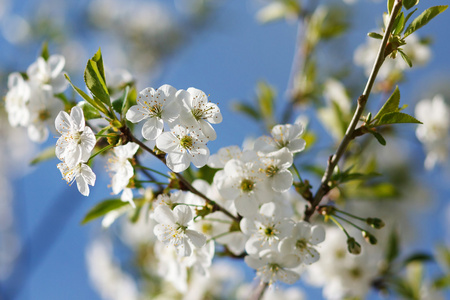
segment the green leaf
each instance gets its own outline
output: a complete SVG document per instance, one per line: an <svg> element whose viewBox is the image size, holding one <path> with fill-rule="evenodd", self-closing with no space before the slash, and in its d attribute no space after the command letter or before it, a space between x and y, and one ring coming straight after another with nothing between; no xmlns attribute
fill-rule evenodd
<svg viewBox="0 0 450 300"><path fill-rule="evenodd" d="M406 265L413 262L417 262L434 261L433 256L430 255L425 253L416 253L411 255L404 260L403 264Z"/></svg>
<svg viewBox="0 0 450 300"><path fill-rule="evenodd" d="M403 12L399 13L401 14L398 14L395 20L393 28L394 28L393 34L396 35L400 34L403 30L405 25L405 18Z"/></svg>
<svg viewBox="0 0 450 300"><path fill-rule="evenodd" d="M407 23L410 18L417 10L417 8L415 9L409 13L405 19L405 25Z"/></svg>
<svg viewBox="0 0 450 300"><path fill-rule="evenodd" d="M109 212L130 204L128 202L124 202L119 199L109 199L99 203L90 210L86 215L82 221L81 224L85 224L93 220L103 216Z"/></svg>
<svg viewBox="0 0 450 300"><path fill-rule="evenodd" d="M395 0L388 0L387 3L388 14L391 15L392 10L395 2Z"/></svg>
<svg viewBox="0 0 450 300"><path fill-rule="evenodd" d="M393 93L382 107L375 116L373 120L376 120L380 118L384 115L391 112L395 112L399 111L400 97L400 93L397 85Z"/></svg>
<svg viewBox="0 0 450 300"><path fill-rule="evenodd" d="M233 104L233 109L236 111L243 113L248 116L256 120L260 120L262 118L260 114L255 108L248 104L241 102L237 102Z"/></svg>
<svg viewBox="0 0 450 300"><path fill-rule="evenodd" d="M446 275L439 277L434 280L432 286L436 289L448 289L450 286L450 275Z"/></svg>
<svg viewBox="0 0 450 300"><path fill-rule="evenodd" d="M40 55L46 62L50 56L48 48L48 42L44 42L41 49L41 53Z"/></svg>
<svg viewBox="0 0 450 300"><path fill-rule="evenodd" d="M385 258L388 264L392 263L398 256L400 252L399 243L399 238L398 233L394 230L393 229L388 239L388 243L387 247L386 256Z"/></svg>
<svg viewBox="0 0 450 300"><path fill-rule="evenodd" d="M439 14L446 10L448 7L448 5L440 5L442 6L437 6L431 7L426 10L409 24L409 25L405 31L404 37L408 36L422 27Z"/></svg>
<svg viewBox="0 0 450 300"><path fill-rule="evenodd" d="M386 145L386 141L381 134L375 131L371 130L369 130L369 133L373 135L381 145L385 146Z"/></svg>
<svg viewBox="0 0 450 300"><path fill-rule="evenodd" d="M80 106L82 109L84 114L85 120L88 120L102 118L101 114L99 113L97 109L87 102L83 102L83 103L77 105Z"/></svg>
<svg viewBox="0 0 450 300"><path fill-rule="evenodd" d="M398 49L398 51L403 59L409 66L411 69L412 65L412 62L410 58L400 49Z"/></svg>
<svg viewBox="0 0 450 300"><path fill-rule="evenodd" d="M420 0L403 0L403 7L407 10L411 9L414 6L418 4Z"/></svg>
<svg viewBox="0 0 450 300"><path fill-rule="evenodd" d="M381 40L383 37L384 36L380 34L375 32L370 32L369 31L368 36L372 38L379 39Z"/></svg>
<svg viewBox="0 0 450 300"><path fill-rule="evenodd" d="M384 114L381 118L377 123L376 126L389 124L404 123L415 123L422 124L422 122L407 114L399 112L391 112L393 113Z"/></svg>
<svg viewBox="0 0 450 300"><path fill-rule="evenodd" d="M89 59L85 70L84 77L85 82L87 87L92 93L92 94L109 107L111 106L111 102L105 78L102 59L100 48L97 53L90 59Z"/></svg>
<svg viewBox="0 0 450 300"><path fill-rule="evenodd" d="M95 101L85 93L85 92L74 85L73 84L67 74L64 74L66 79L68 80L70 84L77 93L85 100L90 104L101 112L107 115L109 114L105 106L101 102Z"/></svg>
<svg viewBox="0 0 450 300"><path fill-rule="evenodd" d="M55 146L53 145L48 147L39 153L30 163L32 165L34 165L43 161L49 160L54 158L56 157L55 152Z"/></svg>

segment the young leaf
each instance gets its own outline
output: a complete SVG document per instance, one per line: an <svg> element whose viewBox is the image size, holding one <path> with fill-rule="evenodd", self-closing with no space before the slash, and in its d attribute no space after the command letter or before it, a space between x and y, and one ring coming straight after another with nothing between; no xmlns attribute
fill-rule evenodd
<svg viewBox="0 0 450 300"><path fill-rule="evenodd" d="M96 101L87 95L85 92L74 85L73 84L68 76L69 75L64 74L66 79L68 80L70 84L73 88L81 97L98 110L106 115L108 115L108 112L106 108L103 104L102 102Z"/></svg>
<svg viewBox="0 0 450 300"><path fill-rule="evenodd" d="M419 0L403 0L403 7L407 10L408 10L419 3Z"/></svg>
<svg viewBox="0 0 450 300"><path fill-rule="evenodd" d="M392 112L384 115L381 118L376 124L376 126L389 124L404 123L415 123L422 124L422 122L407 114L399 112Z"/></svg>
<svg viewBox="0 0 450 300"><path fill-rule="evenodd" d="M243 113L248 116L251 117L256 120L260 120L261 118L261 116L259 112L254 108L252 106L242 102L237 102L233 104L233 109L236 111Z"/></svg>
<svg viewBox="0 0 450 300"><path fill-rule="evenodd" d="M97 119L102 117L98 111L98 110L93 107L92 105L87 102L83 102L77 105L82 108L84 114L85 120Z"/></svg>
<svg viewBox="0 0 450 300"><path fill-rule="evenodd" d="M393 93L375 116L374 119L375 120L380 118L387 113L400 111L399 110L400 98L400 93L398 87L397 85Z"/></svg>
<svg viewBox="0 0 450 300"><path fill-rule="evenodd" d="M379 39L381 40L383 37L384 36L380 34L375 32L372 32L368 33L368 36L372 38Z"/></svg>
<svg viewBox="0 0 450 300"><path fill-rule="evenodd" d="M392 10L395 2L395 0L388 0L387 3L388 14L391 15Z"/></svg>
<svg viewBox="0 0 450 300"><path fill-rule="evenodd" d="M90 210L86 215L82 221L81 224L85 224L108 213L109 212L120 208L124 206L129 204L128 202L124 202L119 199L109 199L99 203Z"/></svg>
<svg viewBox="0 0 450 300"><path fill-rule="evenodd" d="M432 261L434 260L432 255L425 253L415 253L406 258L403 262L404 265L406 265L413 262L421 262Z"/></svg>
<svg viewBox="0 0 450 300"><path fill-rule="evenodd" d="M400 252L399 240L399 236L398 233L394 230L393 229L389 237L386 254L386 258L385 258L389 265L399 254Z"/></svg>
<svg viewBox="0 0 450 300"><path fill-rule="evenodd" d="M410 58L400 49L398 49L398 51L403 59L409 66L411 69L412 65L412 62Z"/></svg>
<svg viewBox="0 0 450 300"><path fill-rule="evenodd" d="M417 7L416 9L415 9L409 13L405 19L405 25L407 23L410 18L418 9Z"/></svg>
<svg viewBox="0 0 450 300"><path fill-rule="evenodd" d="M439 14L446 10L448 7L448 5L440 5L442 6L437 6L431 7L426 10L409 24L409 25L405 31L404 36L404 38L408 36L422 27Z"/></svg>
<svg viewBox="0 0 450 300"><path fill-rule="evenodd" d="M375 131L370 130L369 133L373 135L381 145L385 146L386 145L386 141L385 140L381 134Z"/></svg>
<svg viewBox="0 0 450 300"><path fill-rule="evenodd" d="M49 160L54 158L55 156L56 158L55 151L55 147L54 145L48 147L38 154L30 163L32 165L34 165L43 161Z"/></svg>
<svg viewBox="0 0 450 300"><path fill-rule="evenodd" d="M87 87L92 93L92 94L109 107L111 106L111 103L109 93L106 84L101 53L99 48L97 53L88 61L85 71L84 75L84 79Z"/></svg>
<svg viewBox="0 0 450 300"><path fill-rule="evenodd" d="M397 15L393 28L394 28L393 34L396 35L400 34L403 30L405 25L405 18L403 12L401 12L401 13Z"/></svg>
<svg viewBox="0 0 450 300"><path fill-rule="evenodd" d="M46 62L50 56L48 48L48 42L44 42L42 46L40 57L41 56Z"/></svg>

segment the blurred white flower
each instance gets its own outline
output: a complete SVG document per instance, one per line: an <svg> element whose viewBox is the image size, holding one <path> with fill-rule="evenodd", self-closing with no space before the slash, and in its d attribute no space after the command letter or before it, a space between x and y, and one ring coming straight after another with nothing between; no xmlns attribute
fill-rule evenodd
<svg viewBox="0 0 450 300"><path fill-rule="evenodd" d="M68 85L68 82L65 78L62 72L65 64L65 58L61 55L52 55L46 61L43 57L38 57L35 63L31 64L27 70L27 74L29 78L30 82L35 83L43 87L50 87L54 94L58 94L64 92Z"/></svg>
<svg viewBox="0 0 450 300"><path fill-rule="evenodd" d="M63 111L59 113L55 120L55 125L56 129L61 135L57 142L55 151L57 157L70 167L74 166L81 162L85 162L89 159L91 152L94 148L96 143L96 138L90 127L86 126L83 112L81 108L77 106L72 108L70 115Z"/></svg>
<svg viewBox="0 0 450 300"><path fill-rule="evenodd" d="M442 95L437 95L432 99L424 99L418 102L415 109L415 117L423 123L417 126L416 133L417 138L424 144L427 154L425 164L426 169L431 169L438 163L443 163L447 161L449 149L450 135L450 109L446 103Z"/></svg>

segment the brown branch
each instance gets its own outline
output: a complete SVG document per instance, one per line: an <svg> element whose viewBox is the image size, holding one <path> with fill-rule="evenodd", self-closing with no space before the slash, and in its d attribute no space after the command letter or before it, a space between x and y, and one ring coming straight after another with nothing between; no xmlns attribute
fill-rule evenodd
<svg viewBox="0 0 450 300"><path fill-rule="evenodd" d="M212 211L220 211L238 223L240 220L240 218L233 215L226 209L215 202L199 191L194 187L184 178L182 174L173 172L175 175L187 190L196 195L204 199L206 203L212 206ZM120 129L128 141L136 142L140 147L144 150L151 154L157 158L166 165L166 160L164 155L158 155L151 149L138 139L132 134L128 127L125 126Z"/></svg>
<svg viewBox="0 0 450 300"><path fill-rule="evenodd" d="M362 95L358 98L356 110L344 136L334 155L330 156L326 169L322 178L321 183L309 207L305 212L304 220L309 221L322 199L328 192L330 190L329 183L334 170L340 159L346 150L350 142L355 136L355 129L362 115L369 96L379 70L383 63L385 58L385 53L388 42L394 23L396 17L402 6L402 0L396 0L393 7L392 12L375 61L370 75Z"/></svg>

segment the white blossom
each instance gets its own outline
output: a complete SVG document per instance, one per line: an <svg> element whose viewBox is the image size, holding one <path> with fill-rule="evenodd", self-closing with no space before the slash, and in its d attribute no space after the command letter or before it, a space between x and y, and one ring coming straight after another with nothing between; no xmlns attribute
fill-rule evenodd
<svg viewBox="0 0 450 300"><path fill-rule="evenodd" d="M325 231L322 226L317 225L311 226L309 223L302 221L296 223L294 227L290 236L282 240L279 245L279 251L282 253L293 253L299 256L303 264L310 264L318 261L320 256L318 252L314 246L324 241L325 237Z"/></svg>
<svg viewBox="0 0 450 300"><path fill-rule="evenodd" d="M46 61L43 57L38 57L35 63L31 64L27 70L27 74L30 81L35 83L45 88L50 87L54 94L58 94L64 92L68 85L68 83L65 78L62 72L65 64L65 58L60 55L52 55Z"/></svg>
<svg viewBox="0 0 450 300"><path fill-rule="evenodd" d="M108 162L108 170L114 173L112 178L111 185L114 194L118 194L122 191L123 200L127 201L134 207L134 203L132 199L132 194L131 189L126 188L130 180L134 174L134 169L129 160L132 159L135 154L139 148L138 144L132 142L126 143L128 144L118 146L113 149L113 154L109 157Z"/></svg>
<svg viewBox="0 0 450 300"><path fill-rule="evenodd" d="M187 169L191 162L197 167L203 167L207 162L210 152L206 145L207 139L201 134L179 125L177 125L169 132L165 132L158 137L156 144L159 149L167 153L166 164L171 170L178 173Z"/></svg>
<svg viewBox="0 0 450 300"><path fill-rule="evenodd" d="M279 149L286 148L290 153L294 154L304 150L306 143L300 136L301 136L303 132L303 128L302 124L298 123L294 123L294 124L276 125L272 128L271 133L271 137L265 136L258 138L255 143L254 148L256 151L260 151L264 153L268 153L278 151Z"/></svg>
<svg viewBox="0 0 450 300"><path fill-rule="evenodd" d="M204 92L195 88L189 88L187 91L181 90L177 92L177 99L179 99L184 107L181 111L181 124L196 129L198 128L208 140L215 140L217 136L215 131L210 123L215 124L222 122L222 116L217 105L208 101L208 98Z"/></svg>
<svg viewBox="0 0 450 300"><path fill-rule="evenodd" d="M8 91L5 98L5 107L8 114L8 119L11 126L27 126L29 122L30 118L30 113L27 104L30 98L30 88L28 84L19 73L11 73L8 78Z"/></svg>
<svg viewBox="0 0 450 300"><path fill-rule="evenodd" d="M417 138L425 145L427 154L425 162L425 166L427 169L431 169L439 162L446 162L448 156L450 137L450 109L441 95L437 95L432 99L425 99L417 103L415 110L415 117L423 123L417 126L416 133Z"/></svg>
<svg viewBox="0 0 450 300"><path fill-rule="evenodd" d="M292 173L287 169L292 166L293 160L293 155L285 148L283 148L278 151L270 153L261 157L260 160L263 166L262 170L266 176L267 180L274 191L280 192L284 192L288 190L292 187L293 182L293 178Z"/></svg>
<svg viewBox="0 0 450 300"><path fill-rule="evenodd" d="M153 217L158 224L154 227L154 233L160 241L167 245L173 245L176 249L179 256L190 256L192 252L192 246L199 248L205 245L206 241L206 237L202 234L189 228L189 223L191 223L193 219L192 210L185 205L179 205L175 207L173 211L167 205L161 205L155 208Z"/></svg>
<svg viewBox="0 0 450 300"><path fill-rule="evenodd" d="M79 162L88 160L95 145L96 141L95 136L90 127L86 126L83 112L81 108L76 106L71 109L70 117L66 112L61 111L55 119L55 125L56 129L61 135L57 142L55 151L58 158L66 163L70 167L78 164Z"/></svg>
<svg viewBox="0 0 450 300"><path fill-rule="evenodd" d="M137 123L143 120L146 120L142 128L142 136L148 140L155 140L163 132L164 126L164 122L170 123L174 121L179 115L180 108L175 97L177 90L173 87L166 84L156 90L152 88L147 88L141 91L136 100L138 104L133 106L127 111L126 118L133 123Z"/></svg>
<svg viewBox="0 0 450 300"><path fill-rule="evenodd" d="M267 250L262 252L260 257L248 256L245 257L245 261L248 266L252 268L257 270L257 274L261 279L261 281L267 283L272 284L279 281L290 284L294 283L299 279L300 275L292 269L300 265L300 259L297 255L291 254L286 255L282 254L277 251Z"/></svg>
<svg viewBox="0 0 450 300"><path fill-rule="evenodd" d="M62 175L64 180L70 185L75 181L76 181L78 189L83 196L88 196L90 191L89 189L89 185L94 186L96 178L95 174L89 166L83 162L81 162L72 167L70 167L64 162L57 164L57 167L60 171Z"/></svg>

